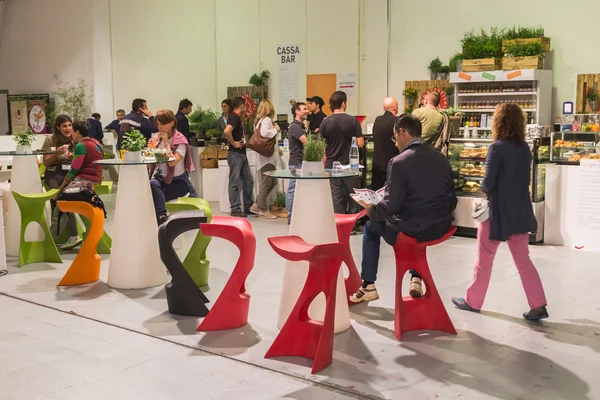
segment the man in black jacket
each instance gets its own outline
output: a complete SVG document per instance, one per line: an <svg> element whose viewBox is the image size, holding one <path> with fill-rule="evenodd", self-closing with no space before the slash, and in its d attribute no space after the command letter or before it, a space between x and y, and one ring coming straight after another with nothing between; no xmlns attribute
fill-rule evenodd
<svg viewBox="0 0 600 400"><path fill-rule="evenodd" d="M376 118L373 127L374 151L372 166L372 180L371 189L376 191L383 187L385 183L387 175L387 167L390 160L398 154L398 150L393 142L394 132L394 125L397 118L398 108L398 103L396 99L392 98L385 98L383 106L384 114Z"/></svg>
<svg viewBox="0 0 600 400"><path fill-rule="evenodd" d="M363 283L356 293L349 298L354 303L379 299L375 284L378 267L381 237L390 245L395 245L397 237L400 232L415 238L419 241L430 241L438 239L445 235L450 228L453 220L452 213L456 207L457 199L455 194L453 174L450 164L444 155L428 146L421 137L422 126L418 118L409 114L404 114L397 118L394 128L394 140L400 153L389 162L388 175L383 200L376 205L361 204L367 209L369 220L364 228L363 242L362 277ZM410 295L419 298L422 294L421 280L416 271L412 271Z"/></svg>
<svg viewBox="0 0 600 400"><path fill-rule="evenodd" d="M179 104L178 111L176 114L177 126L177 130L183 134L189 141L194 134L189 132L189 121L187 117L192 111L193 106L191 101L187 99L182 99Z"/></svg>
<svg viewBox="0 0 600 400"><path fill-rule="evenodd" d="M151 111L148 109L146 100L139 98L133 100L132 105L132 111L124 117L119 124L120 130L117 144L117 148L121 150L121 144L125 133L129 133L134 128L140 131L140 132L148 141L152 134L158 132L158 129Z"/></svg>

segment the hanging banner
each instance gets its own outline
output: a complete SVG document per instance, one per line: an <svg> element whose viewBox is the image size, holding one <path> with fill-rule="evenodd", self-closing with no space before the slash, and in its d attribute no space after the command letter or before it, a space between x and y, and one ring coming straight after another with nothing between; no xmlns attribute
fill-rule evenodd
<svg viewBox="0 0 600 400"><path fill-rule="evenodd" d="M22 132L27 129L28 125L28 116L27 101L10 101L10 118L11 122L10 129L13 134Z"/></svg>
<svg viewBox="0 0 600 400"><path fill-rule="evenodd" d="M46 122L46 101L42 100L30 100L28 103L28 111L29 125L34 133L39 134L47 134Z"/></svg>
<svg viewBox="0 0 600 400"><path fill-rule="evenodd" d="M47 119L47 113L49 102L49 94L22 94L20 95L11 95L7 96L9 108L10 124L10 130L12 134L21 132L30 127L33 132L37 134L48 134L47 124L50 122Z"/></svg>
<svg viewBox="0 0 600 400"><path fill-rule="evenodd" d="M301 63L301 55L300 46L295 44L289 44L276 47L276 52L278 68L278 100L277 104L278 108L278 113L283 113L283 110L289 114L291 109L290 101L300 101L299 96L299 67Z"/></svg>

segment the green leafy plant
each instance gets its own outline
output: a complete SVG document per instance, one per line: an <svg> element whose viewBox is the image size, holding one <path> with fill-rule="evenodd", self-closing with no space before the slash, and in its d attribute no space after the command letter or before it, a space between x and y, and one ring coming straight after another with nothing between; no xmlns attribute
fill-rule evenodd
<svg viewBox="0 0 600 400"><path fill-rule="evenodd" d="M506 45L504 49L504 56L509 57L525 57L543 55L543 49L541 43L529 42L521 42L517 41Z"/></svg>
<svg viewBox="0 0 600 400"><path fill-rule="evenodd" d="M454 94L454 86L450 86L445 88L444 89L444 90L447 96L450 97Z"/></svg>
<svg viewBox="0 0 600 400"><path fill-rule="evenodd" d="M440 68L440 74L444 74L446 75L450 73L450 67L447 65L445 65Z"/></svg>
<svg viewBox="0 0 600 400"><path fill-rule="evenodd" d="M441 59L440 61L439 57L437 57L431 61L428 66L429 71L433 74L437 74L441 72L442 64Z"/></svg>
<svg viewBox="0 0 600 400"><path fill-rule="evenodd" d="M531 38L535 38L544 37L544 27L517 27L513 26L513 27L505 30L503 37L505 40L509 40Z"/></svg>
<svg viewBox="0 0 600 400"><path fill-rule="evenodd" d="M503 31L493 27L488 34L482 27L478 35L475 31L466 32L461 42L463 50L463 56L465 60L501 57L502 55L502 47Z"/></svg>
<svg viewBox="0 0 600 400"><path fill-rule="evenodd" d="M589 101L596 101L600 100L600 95L599 91L593 88L588 88L586 92L586 100Z"/></svg>
<svg viewBox="0 0 600 400"><path fill-rule="evenodd" d="M267 81L270 76L270 72L268 70L264 70L259 74L253 74L250 79L249 83L254 86L261 86L265 85Z"/></svg>
<svg viewBox="0 0 600 400"><path fill-rule="evenodd" d="M147 140L138 130L132 129L130 133L125 133L123 140L122 145L123 150L130 152L140 152L146 145Z"/></svg>
<svg viewBox="0 0 600 400"><path fill-rule="evenodd" d="M403 96L408 100L413 100L417 98L418 96L418 92L416 89L412 88L406 88L402 93Z"/></svg>
<svg viewBox="0 0 600 400"><path fill-rule="evenodd" d="M458 60L462 60L463 58L463 54L461 53L456 53L449 61L449 71L452 72L458 72L458 65L457 67Z"/></svg>
<svg viewBox="0 0 600 400"><path fill-rule="evenodd" d="M449 117L462 116L462 113L459 111L453 108L449 108L451 107L447 108L442 110L440 110L440 112L445 114Z"/></svg>
<svg viewBox="0 0 600 400"><path fill-rule="evenodd" d="M317 135L316 139L313 135L307 137L307 142L304 146L304 161L311 162L315 162L322 161L323 157L325 153L326 145L326 140Z"/></svg>
<svg viewBox="0 0 600 400"><path fill-rule="evenodd" d="M206 133L207 136L213 138L217 138L221 137L221 133L218 129L214 128L207 130Z"/></svg>
<svg viewBox="0 0 600 400"><path fill-rule="evenodd" d="M215 112L209 109L203 109L199 106L196 106L193 112L188 115L188 119L190 124L190 131L204 133L211 129L218 129L218 120L220 116Z"/></svg>
<svg viewBox="0 0 600 400"><path fill-rule="evenodd" d="M88 118L91 113L91 106L93 95L93 89L90 89L83 79L78 79L77 84L72 84L64 80L58 75L54 75L55 83L58 89L54 92L54 96L56 99L56 112L62 114L67 114L74 120L84 120Z"/></svg>
<svg viewBox="0 0 600 400"><path fill-rule="evenodd" d="M36 134L32 131L30 127L27 127L27 128L20 132L13 135L13 140L18 144L16 145L25 146L31 146L35 140Z"/></svg>
<svg viewBox="0 0 600 400"><path fill-rule="evenodd" d="M276 207L283 208L286 206L286 195L284 192L278 191L272 205Z"/></svg>

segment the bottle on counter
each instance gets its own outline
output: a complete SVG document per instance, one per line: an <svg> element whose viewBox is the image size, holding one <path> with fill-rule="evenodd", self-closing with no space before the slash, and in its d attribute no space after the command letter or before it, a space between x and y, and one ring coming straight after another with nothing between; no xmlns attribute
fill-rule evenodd
<svg viewBox="0 0 600 400"><path fill-rule="evenodd" d="M356 137L352 137L352 143L349 156L350 160L350 165L351 171L356 172L358 172L359 168L359 152Z"/></svg>

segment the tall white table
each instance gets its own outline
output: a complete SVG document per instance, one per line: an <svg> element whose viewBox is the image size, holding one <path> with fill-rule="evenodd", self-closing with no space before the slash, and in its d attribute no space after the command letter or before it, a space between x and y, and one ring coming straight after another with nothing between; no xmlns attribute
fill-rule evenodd
<svg viewBox="0 0 600 400"><path fill-rule="evenodd" d="M158 228L149 181L147 165L156 164L156 161L124 162L120 158L96 161L100 164L120 166L119 188L117 192L110 262L109 263L108 286L119 289L138 289L158 286L167 282L166 270L160 258L158 240Z"/></svg>
<svg viewBox="0 0 600 400"><path fill-rule="evenodd" d="M289 234L301 237L305 241L312 244L338 243L338 238L329 179L357 177L360 174L346 171L341 175L334 176L329 169L323 173L310 175L303 175L287 170L281 170L264 173L267 175L283 179L297 179ZM280 330L284 325L300 294L308 275L308 261L292 262L286 260L277 325ZM350 320L347 294L344 283L343 268L340 268L336 290L336 304L334 329L335 333L343 332L350 327ZM312 319L323 321L325 309L325 296L321 293L315 299L309 308L309 315Z"/></svg>

